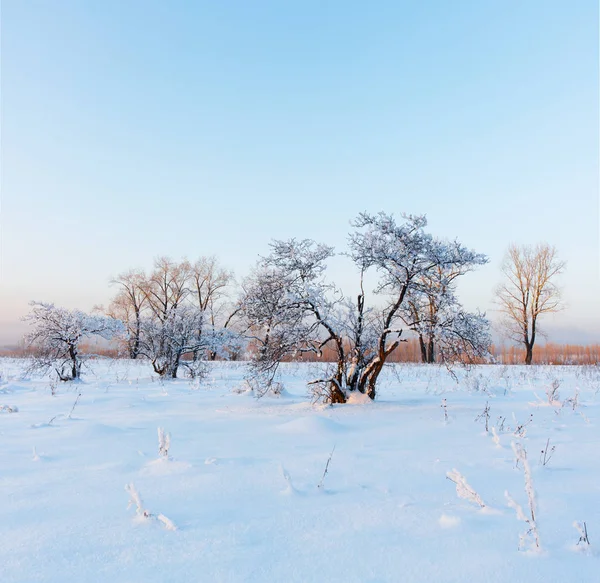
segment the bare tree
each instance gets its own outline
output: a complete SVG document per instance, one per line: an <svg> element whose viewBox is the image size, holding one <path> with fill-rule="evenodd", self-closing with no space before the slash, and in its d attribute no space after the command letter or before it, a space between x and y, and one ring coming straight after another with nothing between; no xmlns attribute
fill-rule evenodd
<svg viewBox="0 0 600 583"><path fill-rule="evenodd" d="M186 260L177 262L165 257L155 259L153 271L148 275L141 271L130 270L117 276L111 283L118 285L118 291L106 311L107 315L124 322L126 329L125 342L130 358L136 359L143 351L146 356L162 345L157 336L150 341L147 334L156 333L161 322L165 331L182 330L182 317L190 318L193 312L188 308L195 305L198 312L190 320L197 322L196 339L186 338L184 346L195 344L198 348L193 353L194 361L202 357L201 352L208 350L211 360L222 354L222 345L215 346L215 350L209 349L216 337L233 339L235 334L230 331L226 334L220 329L229 327L235 316L235 306L229 316L225 312L226 290L233 280L233 274L220 267L215 257L202 257L192 264ZM203 342L201 336L205 328L211 330L211 338ZM171 313L184 305L186 309L175 314ZM235 341L231 350L237 350ZM179 324L173 328L175 320ZM160 371L165 367L158 365ZM163 341L171 335L167 334Z"/></svg>
<svg viewBox="0 0 600 583"><path fill-rule="evenodd" d="M140 350L140 342L141 320L146 302L145 281L145 275L140 271L131 270L117 276L111 283L118 286L118 291L108 307L107 314L111 317L122 321L125 325L127 349L130 359L138 358Z"/></svg>
<svg viewBox="0 0 600 583"><path fill-rule="evenodd" d="M200 260L193 266L186 260L178 262L166 257L155 259L154 268L150 275L139 274L126 278L121 278L121 286L127 291L118 296L131 312L138 306L136 353L150 360L156 373L165 378L176 378L181 365L194 377L202 370L202 364L198 355L205 354L226 356L228 345L233 353L239 351L239 339L235 333L217 326L213 314L214 304L232 275L219 269L214 259Z"/></svg>
<svg viewBox="0 0 600 583"><path fill-rule="evenodd" d="M226 290L233 280L233 274L220 266L216 258L212 257L200 257L191 267L191 277L193 293L195 294L198 307L205 312L210 312L214 322L214 307L215 303L226 295Z"/></svg>
<svg viewBox="0 0 600 583"><path fill-rule="evenodd" d="M418 335L422 363L434 363L437 356L440 361L454 352L453 347L448 345L454 339L461 345L461 337L458 331L463 330L465 319L473 320L484 315L466 313L456 297L456 279L480 265L486 264L488 260L484 254L473 254L468 260L448 265L439 265L430 271L419 276L409 291L401 309L402 318L409 328ZM466 357L478 358L482 345L479 341L471 346L471 350L463 351Z"/></svg>
<svg viewBox="0 0 600 583"><path fill-rule="evenodd" d="M182 304L170 308L166 318L148 317L142 318L141 325L141 332L140 353L150 360L154 370L159 376L169 378L177 378L178 369L182 362L182 358L185 354L192 353L202 348L208 348L200 343L207 340L206 336L199 341L197 331L202 328L204 313L195 306ZM200 370L200 364L193 361L186 364L191 376L195 376Z"/></svg>
<svg viewBox="0 0 600 583"><path fill-rule="evenodd" d="M122 325L120 321L102 316L90 315L78 310L70 310L55 306L51 303L31 302L31 312L23 319L32 325L33 329L26 337L27 344L32 348L33 354L32 363L28 371L43 373L53 368L61 381L72 381L80 378L84 357L79 350L81 341L92 336L99 336L108 340L121 331Z"/></svg>
<svg viewBox="0 0 600 583"><path fill-rule="evenodd" d="M140 287L144 297L146 309L141 319L139 352L150 360L155 372L162 377L175 378L183 355L199 349L199 334L204 322L203 310L185 301L191 296L192 268L188 261L176 262L166 256L155 259L153 271L142 279Z"/></svg>
<svg viewBox="0 0 600 583"><path fill-rule="evenodd" d="M526 350L525 364L532 364L533 349L539 330L538 319L542 314L556 312L562 308L560 291L555 282L557 276L565 270L566 262L558 260L556 248L546 243L541 243L534 247L513 245L509 247L502 265L502 271L505 276L505 282L499 285L496 291L496 297L501 311L504 315L504 325L509 338L524 345Z"/></svg>
<svg viewBox="0 0 600 583"><path fill-rule="evenodd" d="M160 321L168 321L170 312L178 307L191 293L190 289L192 269L188 261L178 263L165 256L155 259L153 272L143 282L143 292L151 314Z"/></svg>
<svg viewBox="0 0 600 583"><path fill-rule="evenodd" d="M224 315L225 304L224 300L227 295L227 290L233 281L233 273L222 268L215 257L200 257L191 267L191 290L199 309L205 313L205 324L215 330L219 327L219 322L223 323L223 327L227 328L235 314L231 312L228 316ZM211 351L210 355L211 361L217 357L217 351ZM194 356L195 361L200 354L196 352ZM199 341L202 330L198 330Z"/></svg>

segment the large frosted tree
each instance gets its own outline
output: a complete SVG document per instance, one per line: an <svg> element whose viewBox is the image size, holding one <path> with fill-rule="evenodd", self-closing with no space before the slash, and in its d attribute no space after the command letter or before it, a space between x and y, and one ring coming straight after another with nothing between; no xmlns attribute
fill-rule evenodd
<svg viewBox="0 0 600 583"><path fill-rule="evenodd" d="M420 281L438 270L459 270L477 262L483 257L455 242L449 243L435 239L425 231L426 219L422 216L405 216L399 225L392 216L382 213L375 215L363 213L354 221L349 240L349 254L359 274L360 291L354 299L349 298L326 279L326 263L334 254L333 249L310 240L274 241L269 256L261 259L254 273L246 283L242 306L257 347L252 362L253 378L266 390L275 377L279 363L286 358L298 353L310 351L320 355L327 345L335 355L335 361L323 376L311 382L315 394L332 403L344 403L351 393L357 391L375 399L379 376L387 360L401 342L406 325L402 310L412 291L419 289ZM466 345L483 355L488 345L487 321L483 318L466 318L456 314L453 335L444 335L444 345L454 346L454 350L445 350L448 360L460 360ZM364 289L365 274L370 271L377 273L377 283L374 293L379 298L368 306ZM439 291L441 303L450 291L449 287Z"/></svg>

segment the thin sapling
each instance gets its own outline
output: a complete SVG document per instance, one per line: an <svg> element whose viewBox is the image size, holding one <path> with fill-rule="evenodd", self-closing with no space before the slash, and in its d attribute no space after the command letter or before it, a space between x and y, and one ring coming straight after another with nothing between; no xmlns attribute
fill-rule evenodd
<svg viewBox="0 0 600 583"><path fill-rule="evenodd" d="M325 478L328 472L328 468L334 453L335 449L335 444L326 463L326 465L321 479L318 485L318 488L321 489L323 488Z"/></svg>
<svg viewBox="0 0 600 583"><path fill-rule="evenodd" d="M489 433L489 429L490 409L489 404L487 401L484 409L481 414L480 414L475 418L475 422L482 420L485 422L485 429L486 433Z"/></svg>
<svg viewBox="0 0 600 583"><path fill-rule="evenodd" d="M555 450L555 446L550 447L549 444L550 439L548 438L545 448L541 450L540 458L540 462L543 466L547 465L552 457Z"/></svg>

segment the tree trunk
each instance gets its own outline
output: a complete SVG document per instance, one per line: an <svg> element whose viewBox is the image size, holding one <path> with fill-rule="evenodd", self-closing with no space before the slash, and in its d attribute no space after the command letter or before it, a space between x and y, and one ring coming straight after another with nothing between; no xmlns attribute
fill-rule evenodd
<svg viewBox="0 0 600 583"><path fill-rule="evenodd" d="M344 369L343 352L341 356L338 354L337 370L332 382L330 384L329 393L329 399L331 404L338 403L345 404L347 400L346 395L341 388L343 383ZM352 387L350 387L351 391Z"/></svg>
<svg viewBox="0 0 600 583"><path fill-rule="evenodd" d="M436 362L435 361L435 356L434 341L433 337L430 337L428 341L427 360L427 362L431 364Z"/></svg>
<svg viewBox="0 0 600 583"><path fill-rule="evenodd" d="M330 390L330 396L329 396L331 404L342 404L347 402L346 396L340 388L333 383L331 383Z"/></svg>
<svg viewBox="0 0 600 583"><path fill-rule="evenodd" d="M532 363L533 351L533 347L535 342L536 336L536 317L533 316L531 326L531 336L529 342L526 342L526 354L525 365L531 365Z"/></svg>
<svg viewBox="0 0 600 583"><path fill-rule="evenodd" d="M135 331L133 347L132 352L132 356L131 354L132 359L137 359L139 355L140 347L140 327L139 320L136 324L136 331Z"/></svg>
<svg viewBox="0 0 600 583"><path fill-rule="evenodd" d="M427 355L427 350L422 334L419 334L419 342L421 354L421 358L423 364L428 362Z"/></svg>
<svg viewBox="0 0 600 583"><path fill-rule="evenodd" d="M177 373L179 365L180 358L180 354L178 354L174 357L174 361L171 366L169 372L169 376L174 379L177 378Z"/></svg>
<svg viewBox="0 0 600 583"><path fill-rule="evenodd" d="M140 330L141 326L140 317L140 310L134 307L135 311L135 324L132 331L128 322L128 330L131 334L129 339L127 343L128 346L129 356L132 359L136 359L139 357L140 347Z"/></svg>
<svg viewBox="0 0 600 583"><path fill-rule="evenodd" d="M367 388L366 393L370 399L374 400L376 396L376 385L378 377L380 373L383 368L384 361L380 359L377 362L368 378Z"/></svg>
<svg viewBox="0 0 600 583"><path fill-rule="evenodd" d="M72 371L71 376L73 380L79 379L79 365L77 357L77 350L72 344L69 348L69 355L71 359L72 363Z"/></svg>

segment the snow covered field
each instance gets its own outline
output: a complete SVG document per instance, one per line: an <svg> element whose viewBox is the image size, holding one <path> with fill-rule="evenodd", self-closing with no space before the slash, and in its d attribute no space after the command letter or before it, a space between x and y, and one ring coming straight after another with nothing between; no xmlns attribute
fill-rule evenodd
<svg viewBox="0 0 600 583"><path fill-rule="evenodd" d="M284 371L285 395L257 400L241 391L244 365L215 363L203 384L185 380L159 383L145 362L96 361L82 383L57 385L54 397L49 379L20 379L20 361L0 359L0 404L19 411L0 411L0 497L0 582L186 582L328 582L474 581L478 582L599 581L600 513L600 369L589 367L481 367L457 371L459 384L442 368L408 365L386 370L377 401L325 407L311 404L305 387L310 365L287 365ZM541 551L527 551L533 539L525 538L525 550L519 550L519 536L529 528L506 503L506 490L530 517L522 461L517 468L511 442L521 443L527 451L536 498L536 516ZM457 496L457 488L446 476L456 468L487 506ZM125 486L133 483L151 517L138 516ZM171 433L169 459L159 458L157 428ZM573 521L586 522L591 546L581 543ZM544 466L539 456L549 440L549 462ZM546 391L554 385L558 393L550 405ZM489 403L489 433L481 415ZM333 449L326 476L322 476ZM81 396L69 417L79 391Z"/></svg>

